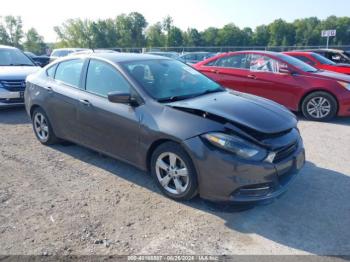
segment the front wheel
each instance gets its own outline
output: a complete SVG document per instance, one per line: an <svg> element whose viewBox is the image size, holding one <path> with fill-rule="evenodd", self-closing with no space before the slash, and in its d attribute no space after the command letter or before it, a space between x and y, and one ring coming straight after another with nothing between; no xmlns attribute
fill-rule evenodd
<svg viewBox="0 0 350 262"><path fill-rule="evenodd" d="M49 145L54 144L58 142L58 140L53 131L52 127L48 118L45 112L40 108L36 108L33 113L32 116L32 123L34 132L37 138L41 143L45 145Z"/></svg>
<svg viewBox="0 0 350 262"><path fill-rule="evenodd" d="M152 156L151 163L151 169L152 175L158 186L164 194L173 199L178 200L189 200L197 194L197 189L198 185L196 172L191 159L181 146L175 143L169 142L161 145L156 149Z"/></svg>
<svg viewBox="0 0 350 262"><path fill-rule="evenodd" d="M302 112L305 117L310 120L319 121L326 121L330 120L336 116L338 108L337 102L333 96L325 92L320 91L309 94L303 101L302 108Z"/></svg>

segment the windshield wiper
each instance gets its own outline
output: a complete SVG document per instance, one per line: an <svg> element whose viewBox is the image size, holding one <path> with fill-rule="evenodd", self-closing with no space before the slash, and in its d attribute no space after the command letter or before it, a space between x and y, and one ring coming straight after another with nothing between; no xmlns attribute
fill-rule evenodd
<svg viewBox="0 0 350 262"><path fill-rule="evenodd" d="M203 92L195 94L185 95L175 96L164 98L158 99L158 102L172 102L179 101L183 100L197 97L208 94L212 93L221 92L225 91L225 89L221 88L216 88L218 89L211 90L207 90Z"/></svg>
<svg viewBox="0 0 350 262"><path fill-rule="evenodd" d="M226 90L222 88L216 88L218 89L208 90L207 90L203 92L196 95L196 96L200 96L213 93L222 92Z"/></svg>
<svg viewBox="0 0 350 262"><path fill-rule="evenodd" d="M172 102L184 100L190 98L194 97L192 96L194 95L183 95L179 96L175 96L164 98L159 99L156 101L161 102Z"/></svg>

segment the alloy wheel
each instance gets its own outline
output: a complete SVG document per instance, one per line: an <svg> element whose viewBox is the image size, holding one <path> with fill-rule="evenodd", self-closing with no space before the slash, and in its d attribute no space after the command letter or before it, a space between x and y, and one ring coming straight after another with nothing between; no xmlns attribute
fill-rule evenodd
<svg viewBox="0 0 350 262"><path fill-rule="evenodd" d="M42 113L39 112L35 114L34 119L34 128L37 135L40 140L44 142L48 140L49 136L49 127L47 121L45 117Z"/></svg>
<svg viewBox="0 0 350 262"><path fill-rule="evenodd" d="M164 189L168 192L175 195L179 195L184 193L188 189L190 180L189 177L189 171L185 163L179 156L174 153L169 152L165 152L160 155L157 159L156 164L156 173L158 180Z"/></svg>
<svg viewBox="0 0 350 262"><path fill-rule="evenodd" d="M327 98L323 97L314 97L307 102L306 109L309 115L315 118L319 119L324 118L330 114L331 110L331 104L329 100Z"/></svg>

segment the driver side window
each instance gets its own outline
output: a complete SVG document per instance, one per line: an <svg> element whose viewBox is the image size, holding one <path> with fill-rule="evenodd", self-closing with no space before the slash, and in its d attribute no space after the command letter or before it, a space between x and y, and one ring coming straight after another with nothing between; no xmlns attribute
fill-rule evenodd
<svg viewBox="0 0 350 262"><path fill-rule="evenodd" d="M258 54L251 54L250 56L249 67L250 71L260 71L265 72L278 73L279 71L279 62L267 56Z"/></svg>
<svg viewBox="0 0 350 262"><path fill-rule="evenodd" d="M130 86L126 79L113 67L105 62L91 59L89 64L88 69L86 81L86 91L105 97L107 97L110 92L130 93Z"/></svg>

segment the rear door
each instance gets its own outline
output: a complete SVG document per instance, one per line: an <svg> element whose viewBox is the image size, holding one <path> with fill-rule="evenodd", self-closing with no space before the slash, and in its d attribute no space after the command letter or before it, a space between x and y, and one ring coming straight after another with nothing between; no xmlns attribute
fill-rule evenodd
<svg viewBox="0 0 350 262"><path fill-rule="evenodd" d="M85 92L80 96L78 109L77 120L80 127L80 131L82 143L87 146L116 157L132 162L137 162L137 153L139 142L139 123L141 106L135 108L129 105L109 102L107 97L109 92L117 92L128 93L132 92L131 86L128 82L116 68L107 62L95 59L91 59L88 65L85 83Z"/></svg>
<svg viewBox="0 0 350 262"><path fill-rule="evenodd" d="M45 109L53 126L56 135L67 140L79 141L79 129L76 120L76 111L80 95L84 92L81 89L81 75L85 60L81 59L73 59L71 60L64 61L52 67L47 70L48 78L44 91L47 93L45 104L46 108Z"/></svg>
<svg viewBox="0 0 350 262"><path fill-rule="evenodd" d="M235 90L243 92L247 92L245 83L247 74L249 72L247 68L247 55L243 53L238 54L230 55L219 58L216 60L212 61L205 65L200 68L201 73L202 72L212 79L220 84L224 87Z"/></svg>

